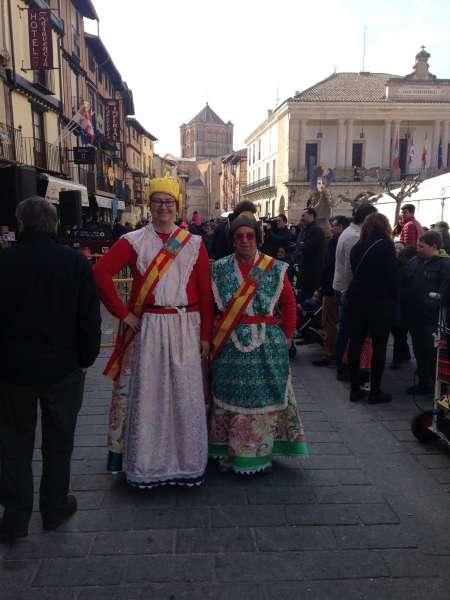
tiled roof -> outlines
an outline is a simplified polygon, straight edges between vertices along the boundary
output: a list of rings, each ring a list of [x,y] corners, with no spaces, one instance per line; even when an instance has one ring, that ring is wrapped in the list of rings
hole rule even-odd
[[[389,74],[364,72],[365,73],[336,73],[295,96],[292,100],[296,102],[380,102],[386,100],[386,85],[388,80],[397,76]]]
[[[209,104],[205,104],[207,105],[188,123],[191,125],[197,123],[203,123],[207,122],[210,123],[214,123],[222,125],[225,125],[221,118],[210,108]]]

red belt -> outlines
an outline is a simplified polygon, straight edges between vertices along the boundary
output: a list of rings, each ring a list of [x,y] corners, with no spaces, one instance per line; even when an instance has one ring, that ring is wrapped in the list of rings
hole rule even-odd
[[[181,312],[199,312],[199,304],[194,304],[192,305],[184,306],[180,306],[175,308],[171,308],[158,306],[145,306],[142,313],[159,314],[178,314]]]
[[[248,315],[244,315],[239,319],[239,324],[243,324],[247,325],[252,324],[266,324],[273,325],[277,324],[277,320],[273,315],[261,316],[257,315],[253,316]]]

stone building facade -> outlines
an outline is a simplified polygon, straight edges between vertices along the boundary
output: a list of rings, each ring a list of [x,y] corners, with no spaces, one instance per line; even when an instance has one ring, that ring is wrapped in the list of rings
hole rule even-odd
[[[339,197],[353,198],[362,191],[379,192],[378,173],[390,174],[393,181],[418,173],[425,178],[449,169],[450,80],[438,78],[430,72],[428,61],[431,55],[423,49],[417,54],[412,73],[402,76],[380,73],[336,73],[302,92],[297,92],[274,110],[269,112],[267,118],[246,139],[248,152],[246,197],[254,201],[261,215],[273,215],[286,210],[290,221],[296,221],[313,191],[318,166],[332,170],[334,181],[330,188],[334,202],[333,211],[349,212],[349,203],[339,204]]]
[[[220,209],[221,213],[225,212],[229,212],[233,210],[238,202],[243,199],[244,188],[247,186],[247,149],[241,149],[222,158],[222,164],[220,176]]]
[[[229,120],[227,124],[207,105],[187,124],[183,123],[180,128],[181,152],[181,158],[200,160],[223,156],[233,151],[233,125]]]

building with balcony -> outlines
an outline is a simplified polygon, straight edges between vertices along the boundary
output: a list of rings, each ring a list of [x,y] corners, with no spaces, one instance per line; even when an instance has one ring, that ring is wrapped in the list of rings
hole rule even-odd
[[[342,195],[352,199],[362,191],[380,192],[376,172],[388,172],[394,181],[420,172],[424,178],[449,169],[450,79],[439,79],[430,72],[428,61],[431,55],[423,49],[417,55],[412,72],[404,76],[381,73],[336,73],[302,92],[297,92],[268,114],[267,118],[246,139],[248,154],[248,185],[245,198],[253,200],[262,215],[288,211],[290,220],[295,222],[311,194],[316,165],[322,165],[334,170],[335,181],[331,188],[333,199]]]
[[[243,149],[232,153],[222,158],[222,163],[220,177],[220,213],[234,211],[235,205],[243,199],[243,195],[247,188],[247,149]]]

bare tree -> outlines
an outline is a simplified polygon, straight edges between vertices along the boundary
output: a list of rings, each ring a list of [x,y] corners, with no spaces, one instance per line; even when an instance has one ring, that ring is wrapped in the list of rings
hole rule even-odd
[[[404,200],[409,197],[414,193],[418,191],[420,183],[420,173],[411,178],[405,178],[401,180],[399,188],[394,192],[391,188],[391,183],[392,173],[385,174],[380,172],[378,174],[378,183],[383,189],[384,193],[391,197],[396,203],[394,223],[396,225],[398,221],[401,206]],[[398,186],[398,182],[394,185]]]

